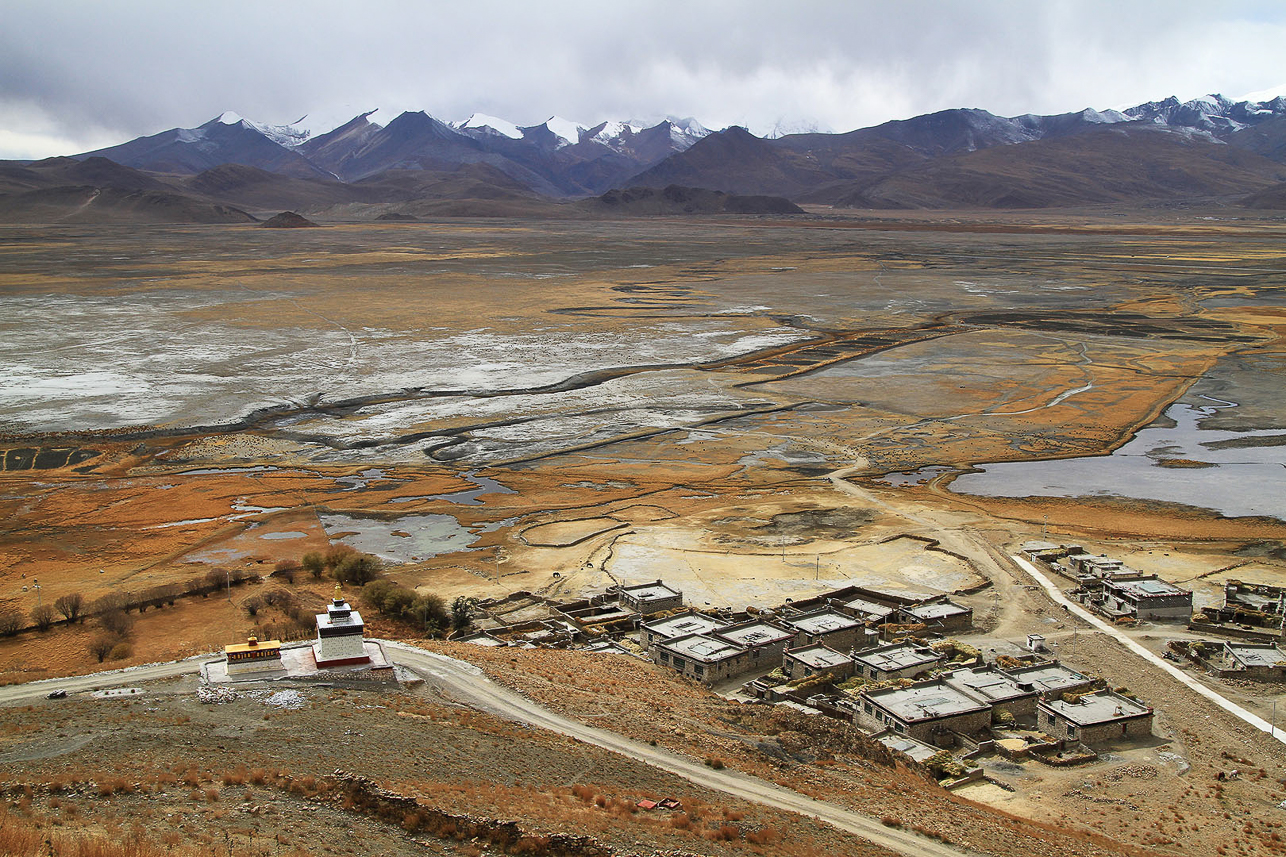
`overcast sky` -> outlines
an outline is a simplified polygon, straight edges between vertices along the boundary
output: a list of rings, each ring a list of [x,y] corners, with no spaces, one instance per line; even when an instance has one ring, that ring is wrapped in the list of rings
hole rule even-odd
[[[385,123],[402,110],[421,110],[452,122],[478,111],[530,126],[554,115],[591,125],[599,121],[693,116],[713,129],[739,123],[762,135],[777,126],[843,131],[951,107],[980,107],[1002,115],[1117,107],[1173,95],[1185,99],[1212,92],[1238,96],[1286,85],[1286,3],[1223,0],[952,2],[921,0],[647,0],[467,0],[408,2],[304,0],[185,2],[4,0],[0,35],[0,158],[29,158],[80,152],[176,127],[194,127],[229,109],[260,122],[283,124],[310,113],[309,125],[324,131],[372,108]]]

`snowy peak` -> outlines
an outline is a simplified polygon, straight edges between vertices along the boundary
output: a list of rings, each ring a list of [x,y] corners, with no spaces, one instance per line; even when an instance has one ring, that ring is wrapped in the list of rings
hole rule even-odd
[[[582,132],[587,131],[587,126],[555,115],[551,117],[542,125],[562,142],[559,147],[563,145],[573,145],[579,143]]]
[[[596,142],[614,149],[624,148],[629,139],[642,130],[642,126],[619,121],[606,121],[587,130],[588,138]]]
[[[1274,116],[1286,114],[1286,99],[1280,96],[1266,101],[1233,101],[1221,95],[1213,94],[1182,102],[1172,96],[1160,101],[1149,102],[1125,110],[1124,114],[1130,118],[1178,128],[1187,128],[1219,134],[1231,133]]]
[[[677,149],[683,150],[689,147],[699,140],[709,135],[711,131],[692,117],[680,118],[669,116],[666,120],[670,127],[671,140]]]

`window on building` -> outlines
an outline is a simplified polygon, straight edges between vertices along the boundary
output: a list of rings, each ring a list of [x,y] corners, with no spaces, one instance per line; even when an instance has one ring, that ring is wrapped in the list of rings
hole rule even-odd
[[[704,673],[704,669],[703,665],[699,664],[695,664],[693,668],[696,675],[701,675]]]

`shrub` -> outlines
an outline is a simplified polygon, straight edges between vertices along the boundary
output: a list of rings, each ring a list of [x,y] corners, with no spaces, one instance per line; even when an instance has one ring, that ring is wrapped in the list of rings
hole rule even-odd
[[[107,633],[101,633],[93,638],[88,645],[88,651],[96,657],[98,662],[102,663],[118,642],[116,637]]]
[[[431,625],[437,628],[448,627],[449,617],[445,604],[439,596],[431,594],[427,594],[416,597],[408,610],[409,617],[426,628]]]
[[[301,559],[301,567],[310,574],[314,580],[319,580],[326,568],[324,556],[317,552],[310,552],[305,554]]]
[[[356,550],[350,546],[345,544],[337,544],[331,546],[326,552],[322,560],[324,568],[333,572],[344,560],[353,555],[356,554]]]
[[[271,576],[283,580],[287,583],[293,583],[296,573],[301,570],[300,563],[294,560],[289,559],[285,559],[277,562],[274,566],[274,570]]]
[[[382,564],[378,558],[368,554],[355,553],[351,552],[344,557],[332,568],[332,574],[338,582],[351,585],[360,586],[380,578],[383,573]]]
[[[377,580],[369,583],[362,589],[361,598],[366,605],[382,614],[386,612],[386,605],[388,597],[396,590],[401,587],[389,580]]]
[[[127,659],[133,655],[132,646],[127,642],[122,641],[113,646],[108,655],[109,658],[114,661]]]

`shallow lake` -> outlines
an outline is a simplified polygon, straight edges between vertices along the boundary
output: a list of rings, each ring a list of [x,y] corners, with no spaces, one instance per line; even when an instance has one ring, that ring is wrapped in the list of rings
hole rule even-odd
[[[1232,403],[1219,406],[1201,407],[1175,403],[1165,412],[1169,423],[1147,427],[1111,455],[1055,460],[980,465],[981,472],[961,475],[950,484],[952,492],[984,496],[1020,497],[1029,496],[1077,497],[1116,496],[1170,502],[1214,510],[1226,516],[1268,516],[1286,520],[1286,428],[1238,432],[1201,429],[1201,421]],[[1177,460],[1208,465],[1177,467],[1163,464]]]
[[[323,527],[333,540],[347,544],[360,551],[394,562],[407,562],[468,549],[480,535],[463,527],[455,517],[443,514],[407,516],[389,520],[356,517],[337,514],[323,514],[318,516]]]

